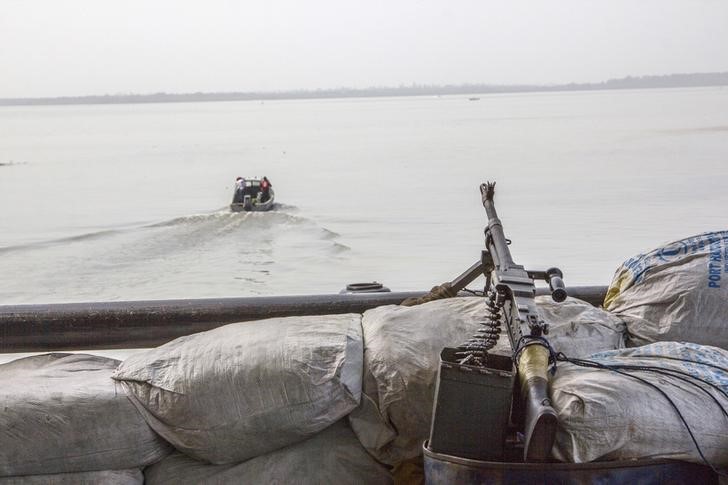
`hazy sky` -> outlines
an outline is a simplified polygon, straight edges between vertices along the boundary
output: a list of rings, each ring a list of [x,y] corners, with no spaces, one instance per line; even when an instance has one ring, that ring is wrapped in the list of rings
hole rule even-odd
[[[370,0],[354,2],[345,0],[125,0],[0,0],[0,97],[34,97],[93,94],[216,91],[265,91],[301,88],[366,87],[375,85],[488,83],[493,84],[587,82],[633,75],[728,71],[728,0],[546,0],[542,1],[484,0]]]

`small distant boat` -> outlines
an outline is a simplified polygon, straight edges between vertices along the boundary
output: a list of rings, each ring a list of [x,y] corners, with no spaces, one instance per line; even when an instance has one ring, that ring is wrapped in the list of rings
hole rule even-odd
[[[230,208],[233,212],[250,211],[268,211],[274,207],[275,194],[273,188],[269,188],[266,195],[261,188],[261,179],[257,178],[246,178],[244,187],[241,190],[236,188]]]
[[[478,97],[471,97],[467,99],[470,101],[477,101],[481,99]]]

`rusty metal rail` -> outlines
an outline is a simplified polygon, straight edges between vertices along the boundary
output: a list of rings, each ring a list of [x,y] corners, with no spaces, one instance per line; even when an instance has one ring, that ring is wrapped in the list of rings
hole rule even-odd
[[[140,348],[157,346],[181,336],[214,328],[228,323],[286,316],[351,313],[359,313],[378,306],[401,303],[406,298],[422,296],[426,292],[390,292],[377,293],[252,297],[139,301],[99,302],[29,305],[0,305],[0,353],[58,350]],[[606,292],[605,286],[569,287],[569,295],[600,306]],[[537,294],[546,294],[548,289],[538,289]]]

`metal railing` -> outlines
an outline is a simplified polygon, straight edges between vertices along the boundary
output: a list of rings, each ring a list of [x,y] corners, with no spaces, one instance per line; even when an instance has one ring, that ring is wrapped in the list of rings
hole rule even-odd
[[[426,292],[384,292],[376,293],[311,295],[135,301],[101,302],[27,305],[0,305],[0,353],[27,352],[58,350],[141,348],[157,346],[184,335],[212,329],[228,323],[289,316],[358,313],[378,306],[401,303],[406,298],[423,296]],[[607,286],[569,287],[568,294],[597,306],[603,301]],[[539,288],[536,294],[548,294],[548,288]]]

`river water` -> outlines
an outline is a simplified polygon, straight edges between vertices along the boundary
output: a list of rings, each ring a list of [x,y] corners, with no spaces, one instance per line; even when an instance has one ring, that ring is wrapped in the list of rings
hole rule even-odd
[[[728,88],[678,89],[482,95],[475,101],[462,96],[121,105],[0,107],[0,304],[323,293],[336,293],[348,283],[377,280],[394,290],[423,290],[457,276],[479,258],[486,219],[477,188],[482,181],[497,180],[496,203],[515,260],[532,269],[560,266],[569,285],[606,284],[623,259],[667,241],[728,226]],[[228,209],[236,176],[268,175],[276,192],[277,210],[267,213],[231,213]]]

